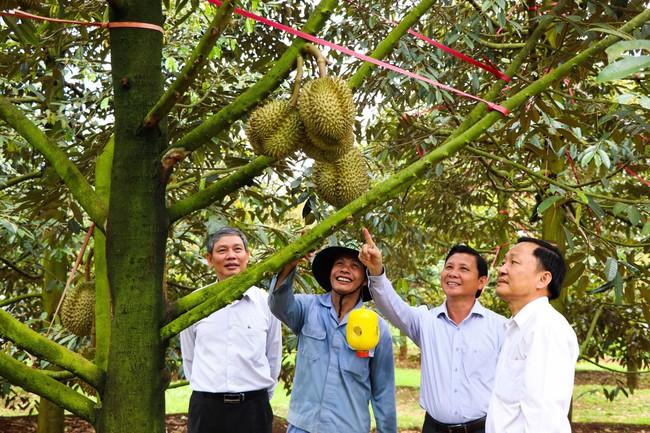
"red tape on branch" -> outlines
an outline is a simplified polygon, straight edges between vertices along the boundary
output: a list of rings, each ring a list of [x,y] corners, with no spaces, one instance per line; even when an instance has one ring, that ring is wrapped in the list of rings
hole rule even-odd
[[[478,97],[440,83],[430,79],[387,63],[356,52],[348,48],[340,46],[320,38],[305,33],[295,29],[265,18],[250,12],[241,9],[235,8],[234,12],[240,15],[254,20],[317,44],[329,47],[335,50],[359,59],[410,77],[433,85],[464,97],[470,99],[485,103],[490,110],[495,110],[506,116],[509,114],[508,110],[504,107],[482,99]],[[221,6],[222,2],[219,0],[206,0],[210,3]]]
[[[60,23],[72,24],[90,27],[111,28],[140,28],[153,30],[161,32],[164,36],[164,31],[162,27],[154,24],[135,22],[85,22],[70,20],[39,16],[39,15],[32,14],[19,10],[11,10],[7,12],[0,11],[0,15],[5,16],[12,16],[20,18],[27,18]]]
[[[620,163],[617,163],[617,165],[618,165],[625,169],[625,171],[632,175],[638,179],[647,186],[650,187],[650,182],[649,182],[645,179],[627,167]]]
[[[469,63],[493,74],[499,78],[504,80],[509,83],[511,78],[500,71],[486,59],[486,64],[482,63],[466,55],[421,34],[409,29],[408,33],[442,50]],[[350,0],[344,0],[348,3],[359,9],[364,10],[381,20],[394,26],[398,26],[399,24],[374,13],[368,9]]]

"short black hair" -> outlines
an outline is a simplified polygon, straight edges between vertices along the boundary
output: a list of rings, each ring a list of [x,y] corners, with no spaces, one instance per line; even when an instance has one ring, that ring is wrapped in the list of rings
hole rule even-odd
[[[463,253],[471,255],[475,257],[478,269],[479,277],[488,276],[488,266],[486,261],[477,251],[470,247],[465,245],[456,245],[451,248],[445,259],[445,263],[453,254]]]
[[[245,235],[239,230],[230,226],[226,226],[213,233],[209,235],[206,243],[207,253],[212,255],[214,245],[217,241],[223,237],[228,236],[234,235],[239,236],[243,243],[246,252],[248,250],[248,243]]]
[[[532,253],[537,259],[540,268],[551,273],[552,279],[548,286],[549,298],[551,300],[558,298],[560,294],[566,273],[566,264],[563,256],[559,248],[546,241],[529,237],[521,237],[517,240],[517,244],[525,242],[533,243],[538,246]]]

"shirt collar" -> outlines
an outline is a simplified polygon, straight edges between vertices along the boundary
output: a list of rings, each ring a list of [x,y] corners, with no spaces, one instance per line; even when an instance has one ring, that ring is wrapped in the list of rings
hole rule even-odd
[[[525,305],[515,316],[511,318],[509,322],[512,323],[512,322],[516,323],[519,328],[523,328],[527,321],[533,316],[535,312],[543,308],[547,305],[549,305],[549,301],[548,297],[544,296],[532,301]]]
[[[332,300],[331,292],[321,295],[317,295],[317,299],[320,304],[332,310],[330,314],[334,317],[336,315]],[[362,299],[359,299],[353,310],[360,308],[363,302]],[[347,323],[347,316],[338,324],[341,325]]]
[[[475,314],[479,316],[485,316],[485,312],[486,308],[484,307],[476,300],[472,308],[468,317]],[[443,313],[449,319],[449,314],[447,309],[447,305],[446,301],[439,306],[434,308],[432,311],[435,316],[438,317]]]
[[[253,285],[246,290],[240,299],[236,299],[231,303],[235,303],[239,300],[243,299],[244,297],[249,298],[251,298],[251,295],[254,289],[256,289],[256,286]],[[218,277],[212,284],[215,284],[219,282],[219,281]],[[208,286],[205,286],[199,289],[200,290]]]

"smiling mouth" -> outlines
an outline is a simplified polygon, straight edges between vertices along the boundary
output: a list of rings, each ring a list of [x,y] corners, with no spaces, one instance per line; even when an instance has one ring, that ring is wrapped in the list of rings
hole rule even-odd
[[[352,279],[345,277],[336,277],[335,280],[339,282],[348,283],[352,283]]]

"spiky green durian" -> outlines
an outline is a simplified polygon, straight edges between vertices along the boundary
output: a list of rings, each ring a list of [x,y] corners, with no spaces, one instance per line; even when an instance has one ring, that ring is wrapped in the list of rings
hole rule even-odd
[[[86,346],[79,351],[79,354],[88,360],[94,362],[96,352],[94,347],[90,346]],[[78,379],[79,386],[86,395],[92,396],[96,395],[96,391],[94,387],[93,387],[85,381],[81,379]]]
[[[246,132],[254,151],[259,155],[263,155],[278,159],[285,158],[297,150],[305,138],[304,128],[297,109],[288,102],[281,100],[276,100],[254,110],[251,114]]]
[[[308,138],[303,142],[300,148],[308,156],[316,161],[333,162],[338,160],[350,151],[354,144],[354,135],[352,134],[340,141],[338,145],[334,146],[327,146],[322,143],[318,145],[315,142]]]
[[[344,156],[334,162],[315,161],[313,172],[313,179],[315,186],[315,191],[319,197],[336,208],[342,208],[353,200],[367,191],[369,187],[369,178],[363,156],[356,147],[352,147]]]
[[[95,286],[93,281],[83,281],[76,285],[72,290],[68,292],[61,307],[60,317],[64,327],[74,334],[80,336],[86,336],[91,334],[94,313],[95,295]]]
[[[345,80],[335,77],[324,77],[309,82],[302,88],[298,102],[298,110],[308,135],[312,141],[316,139],[327,144],[327,146],[336,146],[338,142],[352,133],[356,111],[350,87]]]

